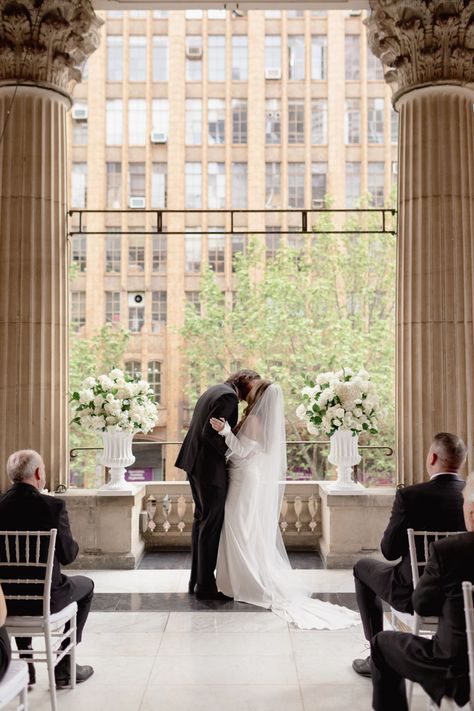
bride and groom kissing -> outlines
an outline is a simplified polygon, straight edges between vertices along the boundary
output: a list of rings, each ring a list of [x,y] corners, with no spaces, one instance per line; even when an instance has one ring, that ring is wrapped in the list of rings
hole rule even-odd
[[[266,608],[302,629],[339,629],[360,623],[359,615],[345,608],[311,598],[312,590],[305,588],[291,567],[280,531],[279,518],[287,470],[284,404],[281,388],[252,370],[240,370],[229,377],[225,382],[212,386],[201,395],[196,404],[190,426],[175,464],[187,473],[195,506],[192,534],[192,559],[189,592],[200,599],[228,601],[232,599]],[[242,416],[238,421],[238,401],[248,402]]]

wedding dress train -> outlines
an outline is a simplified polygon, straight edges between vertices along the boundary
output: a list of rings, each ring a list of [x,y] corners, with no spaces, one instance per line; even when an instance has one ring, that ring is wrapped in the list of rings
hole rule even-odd
[[[278,522],[284,483],[281,473],[286,473],[286,448],[284,438],[283,402],[280,387],[273,383],[265,392],[255,409],[252,422],[242,427],[236,437],[226,425],[223,435],[228,446],[229,474],[229,487],[226,501],[224,522],[219,547],[216,575],[218,589],[236,600],[271,609],[276,614],[301,629],[340,629],[361,623],[359,615],[349,609],[309,597],[312,591],[306,590],[291,567],[283,542]]]

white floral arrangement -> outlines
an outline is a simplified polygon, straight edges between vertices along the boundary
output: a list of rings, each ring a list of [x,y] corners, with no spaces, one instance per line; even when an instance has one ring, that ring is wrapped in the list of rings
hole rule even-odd
[[[96,377],[89,377],[84,380],[80,390],[72,392],[71,401],[75,414],[72,422],[77,424],[86,429],[96,432],[127,431],[133,433],[139,432],[146,433],[154,427],[158,420],[157,406],[154,401],[153,390],[146,381],[141,379],[139,374],[132,376],[116,368],[107,373]]]
[[[317,436],[323,433],[329,437],[339,430],[351,431],[355,435],[365,432],[372,434],[378,434],[378,426],[376,414],[379,405],[374,386],[367,371],[359,370],[356,374],[349,367],[335,372],[327,372],[319,374],[314,381],[309,380],[307,385],[301,391],[303,401],[296,410],[297,417],[306,422],[308,433]]]

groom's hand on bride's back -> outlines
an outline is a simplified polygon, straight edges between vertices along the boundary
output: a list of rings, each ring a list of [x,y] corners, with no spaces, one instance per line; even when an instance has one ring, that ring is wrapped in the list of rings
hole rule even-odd
[[[210,423],[212,427],[215,431],[220,432],[224,429],[226,422],[225,418],[216,418],[212,417],[211,419],[210,417]]]

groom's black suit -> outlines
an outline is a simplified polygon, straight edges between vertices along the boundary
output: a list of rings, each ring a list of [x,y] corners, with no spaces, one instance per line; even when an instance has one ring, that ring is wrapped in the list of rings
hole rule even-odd
[[[230,384],[223,383],[211,387],[200,397],[195,407],[189,430],[183,442],[175,465],[187,472],[195,505],[192,535],[192,562],[190,582],[190,591],[196,583],[196,592],[203,594],[216,592],[214,572],[216,564],[220,534],[223,522],[228,479],[225,458],[227,447],[224,440],[210,425],[210,417],[223,418],[228,421],[231,427],[235,426],[238,416],[238,396]]]

